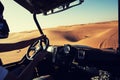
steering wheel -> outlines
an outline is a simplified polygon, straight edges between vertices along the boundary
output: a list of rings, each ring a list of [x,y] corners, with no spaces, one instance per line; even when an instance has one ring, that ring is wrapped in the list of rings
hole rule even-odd
[[[27,53],[26,54],[27,59],[29,60],[33,60],[35,55],[40,51],[46,51],[49,45],[49,39],[44,35],[42,35],[39,40],[35,41],[33,44],[32,43],[28,49]]]

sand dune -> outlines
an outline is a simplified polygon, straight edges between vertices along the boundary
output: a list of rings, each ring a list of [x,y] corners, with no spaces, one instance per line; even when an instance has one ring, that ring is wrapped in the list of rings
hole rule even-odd
[[[116,49],[118,46],[118,21],[110,21],[108,22],[93,23],[87,24],[80,24],[67,26],[63,26],[54,28],[50,28],[46,29],[43,30],[47,37],[49,38],[51,46],[52,45],[57,45],[72,44],[85,45],[90,46],[96,48],[112,48]],[[39,39],[40,34],[39,33],[37,30],[33,30],[33,31],[22,32],[16,33],[11,33],[7,39],[0,39],[0,59],[1,57],[4,64],[5,64],[20,60],[23,57],[27,50],[29,45],[35,41],[35,40]]]

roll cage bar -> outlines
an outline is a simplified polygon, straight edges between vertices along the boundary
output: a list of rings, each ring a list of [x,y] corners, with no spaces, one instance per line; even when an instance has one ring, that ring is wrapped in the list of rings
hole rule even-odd
[[[45,15],[57,13],[68,9],[79,5],[83,3],[85,1],[83,0],[13,0],[22,6],[26,9],[33,14],[39,14],[43,13]],[[53,10],[58,9],[55,11]],[[49,12],[51,13],[48,13]]]

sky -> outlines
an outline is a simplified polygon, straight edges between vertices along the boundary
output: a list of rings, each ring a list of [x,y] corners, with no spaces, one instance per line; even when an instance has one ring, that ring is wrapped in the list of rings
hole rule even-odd
[[[77,24],[85,24],[99,22],[110,21],[114,20],[118,20],[118,0],[84,0],[84,2],[80,5],[67,10],[62,12],[46,16],[41,15],[43,14],[39,14],[37,15],[38,21],[39,21],[42,28],[50,28],[60,26],[72,25]],[[33,19],[33,15],[28,11],[24,8],[18,4],[13,0],[1,0],[5,8],[4,13],[4,20],[5,18],[9,26],[10,30],[10,32],[17,32],[33,30],[37,29],[36,25],[35,24]]]

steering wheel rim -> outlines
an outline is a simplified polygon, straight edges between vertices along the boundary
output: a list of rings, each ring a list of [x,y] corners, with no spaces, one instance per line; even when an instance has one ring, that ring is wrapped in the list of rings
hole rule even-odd
[[[31,44],[29,48],[28,49],[27,53],[26,54],[26,58],[29,60],[33,60],[35,55],[40,51],[46,51],[49,45],[49,39],[45,36],[41,37],[40,38],[40,39]],[[29,53],[33,52],[32,55]]]

